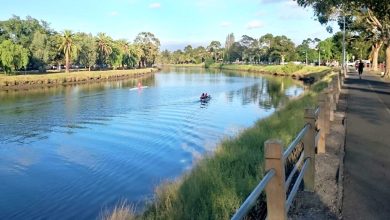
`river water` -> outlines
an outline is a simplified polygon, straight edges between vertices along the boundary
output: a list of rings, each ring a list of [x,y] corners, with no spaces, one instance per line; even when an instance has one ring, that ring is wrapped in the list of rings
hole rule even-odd
[[[256,76],[249,74],[226,72],[212,72],[201,69],[172,69],[161,71],[146,79],[138,80],[128,80],[23,91],[0,92],[0,219],[95,219],[105,210],[110,209],[120,201],[126,201],[142,208],[145,201],[153,196],[154,187],[163,181],[176,178],[190,169],[202,155],[213,150],[222,138],[235,135],[243,129],[252,125],[259,119],[270,115],[291,97],[298,96],[303,92],[302,88],[289,79]],[[208,92],[213,97],[208,103],[199,103],[199,97],[202,92]],[[136,88],[139,80],[145,88]]]

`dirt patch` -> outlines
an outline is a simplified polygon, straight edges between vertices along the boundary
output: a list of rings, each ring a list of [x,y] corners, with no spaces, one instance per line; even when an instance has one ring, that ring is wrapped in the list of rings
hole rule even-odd
[[[315,164],[316,169],[315,184],[315,192],[308,192],[300,191],[297,195],[289,212],[289,219],[341,219],[340,210],[342,202],[342,189],[343,169],[344,147],[345,141],[346,115],[345,115],[347,104],[345,91],[342,91],[335,115],[334,119],[331,123],[330,133],[326,138],[326,154],[317,154]]]

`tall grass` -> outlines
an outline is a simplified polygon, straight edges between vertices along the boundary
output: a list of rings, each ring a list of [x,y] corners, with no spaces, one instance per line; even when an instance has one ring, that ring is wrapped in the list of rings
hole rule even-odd
[[[141,219],[229,219],[235,212],[261,179],[264,173],[263,158],[263,144],[267,139],[274,138],[280,139],[286,145],[290,142],[304,125],[303,115],[305,107],[314,107],[316,104],[317,93],[327,86],[329,78],[325,79],[313,85],[310,91],[300,98],[289,102],[285,107],[279,110],[269,117],[263,120],[258,121],[253,127],[247,129],[235,138],[225,140],[220,144],[212,155],[207,155],[202,159],[198,163],[191,171],[175,181],[166,183],[157,188],[155,193],[155,197],[147,206],[145,212],[136,217]]]
[[[125,202],[121,202],[120,204],[116,206],[112,212],[110,212],[106,211],[106,212],[102,214],[101,219],[110,220],[135,220],[136,218],[135,212],[133,206]]]

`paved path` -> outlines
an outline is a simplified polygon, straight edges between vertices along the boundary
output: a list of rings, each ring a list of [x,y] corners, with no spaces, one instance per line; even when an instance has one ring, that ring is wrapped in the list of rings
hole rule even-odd
[[[342,214],[345,220],[372,219],[390,219],[390,83],[383,82],[376,76],[363,74],[362,79],[358,79],[356,73],[350,73],[345,82],[348,92],[347,128],[344,169],[344,193]]]

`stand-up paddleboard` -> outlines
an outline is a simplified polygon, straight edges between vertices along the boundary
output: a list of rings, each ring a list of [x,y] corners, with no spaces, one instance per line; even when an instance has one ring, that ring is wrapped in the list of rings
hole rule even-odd
[[[142,86],[140,87],[136,87],[128,89],[131,91],[136,90],[145,89],[149,87],[147,86]]]

